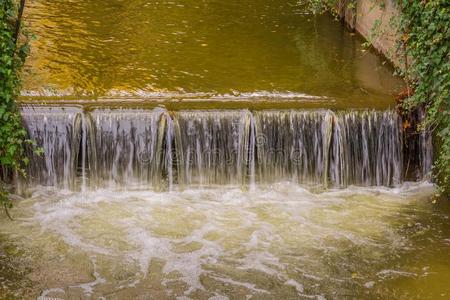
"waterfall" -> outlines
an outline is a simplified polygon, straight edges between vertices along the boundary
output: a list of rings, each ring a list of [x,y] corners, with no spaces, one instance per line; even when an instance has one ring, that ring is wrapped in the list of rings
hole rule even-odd
[[[175,124],[178,171],[179,180],[189,185],[234,184],[242,184],[246,177],[246,150],[249,139],[248,135],[249,129],[249,111],[245,110],[231,111],[186,111],[175,114],[174,119]]]
[[[157,149],[166,149],[162,151],[162,159],[155,161],[158,165],[158,169],[161,170],[162,175],[165,171],[167,175],[167,181],[169,190],[173,190],[174,180],[174,159],[176,156],[174,149],[174,142],[175,136],[174,127],[174,123],[168,112],[164,111],[162,116],[159,135],[163,136],[165,131],[164,145],[159,145]]]
[[[329,187],[345,187],[350,185],[371,186],[395,186],[404,180],[402,125],[396,111],[348,111],[312,110],[266,110],[252,112],[248,110],[198,110],[171,112],[158,108],[152,110],[136,109],[96,109],[87,113],[77,108],[23,107],[23,118],[30,135],[44,151],[41,157],[34,156],[28,169],[30,183],[74,189],[79,188],[86,189],[95,187],[170,189],[192,186],[230,185],[254,188],[256,184],[270,184],[279,181],[291,181],[306,185]],[[423,175],[428,174],[431,163],[431,136],[423,134],[420,138],[420,158]]]
[[[30,163],[27,168],[28,183],[59,187],[69,189],[73,188],[75,184],[77,172],[77,164],[81,134],[81,109],[70,107],[63,108],[51,107],[22,107],[22,115],[24,120],[25,126],[28,131],[30,138],[36,142],[38,146],[42,147],[43,155],[37,155],[31,152],[29,154],[31,158]]]
[[[432,136],[429,130],[425,130],[420,133],[419,142],[419,149],[420,153],[419,157],[421,170],[421,176],[430,178],[430,173],[432,169],[433,159],[433,151]],[[421,123],[425,120],[426,116],[425,110],[421,107],[418,111],[418,117]]]
[[[337,185],[345,185],[352,184],[370,186],[370,185],[387,186],[395,185],[401,183],[402,177],[403,164],[401,123],[400,119],[395,111],[375,112],[370,112],[365,111],[361,112],[338,113],[336,117],[336,124],[334,132],[333,146],[334,152],[340,155],[333,155],[333,164],[336,168],[331,172],[341,175],[332,177],[332,181]]]
[[[290,180],[305,184],[320,184],[326,187],[330,185],[340,187],[350,185],[382,185],[389,186],[400,183],[402,178],[402,139],[399,119],[394,111],[379,112],[373,111],[355,111],[334,113],[330,111],[268,111],[256,113],[257,135],[257,147],[258,176],[261,182],[273,182],[277,180]]]
[[[256,133],[256,147],[257,181],[261,183],[272,182],[280,180],[292,180],[307,184],[327,184],[327,166],[329,161],[330,137],[332,127],[330,118],[332,113],[329,111],[263,111],[255,113]]]
[[[154,186],[160,178],[158,173],[161,153],[161,140],[162,136],[159,130],[160,119],[163,112],[163,109],[147,110],[116,110],[102,109],[93,111],[89,116],[90,126],[89,138],[88,153],[90,153],[89,164],[91,181],[97,186],[129,186],[143,187]]]

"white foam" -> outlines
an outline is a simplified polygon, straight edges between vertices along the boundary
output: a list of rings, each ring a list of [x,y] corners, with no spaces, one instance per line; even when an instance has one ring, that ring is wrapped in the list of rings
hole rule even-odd
[[[75,288],[80,288],[84,291],[84,295],[88,297],[89,297],[93,294],[95,286],[104,283],[106,283],[106,279],[101,277],[97,270],[96,260],[92,259],[91,261],[94,269],[93,274],[95,279],[94,281],[81,284],[72,286],[70,287]]]
[[[63,289],[59,288],[50,288],[52,289],[47,289],[42,292],[40,296],[37,297],[37,300],[47,300],[52,299],[56,300],[61,299],[59,298],[51,297],[53,298],[48,297],[49,294],[57,292],[58,293],[65,293],[65,291]]]
[[[209,276],[211,277],[222,282],[238,286],[241,286],[258,293],[270,294],[268,291],[263,289],[257,288],[255,284],[253,284],[246,282],[242,282],[236,281],[230,278],[227,278],[215,276]]]
[[[97,268],[98,256],[105,257],[101,260],[125,262],[138,270],[136,274],[118,284],[119,288],[136,286],[149,275],[148,271],[153,259],[163,262],[161,283],[169,290],[170,285],[177,282],[185,283],[184,297],[189,297],[197,290],[205,290],[201,278],[205,276],[231,285],[244,287],[254,293],[272,293],[251,281],[251,276],[244,275],[237,277],[222,271],[222,267],[230,268],[238,274],[251,274],[255,272],[286,285],[293,286],[299,296],[320,299],[320,295],[304,295],[304,290],[316,288],[287,276],[293,266],[300,278],[316,281],[330,280],[329,272],[316,255],[318,250],[336,254],[350,244],[357,244],[358,248],[373,251],[394,251],[405,246],[401,235],[385,221],[391,216],[397,220],[402,212],[402,206],[409,204],[396,189],[362,188],[352,187],[348,189],[314,193],[291,183],[280,183],[268,187],[260,186],[254,191],[249,192],[234,188],[188,189],[183,191],[158,193],[151,191],[117,191],[105,189],[83,193],[37,189],[33,194],[31,207],[34,214],[26,225],[40,228],[42,239],[48,234],[55,235],[75,251],[80,251],[90,257],[94,266],[94,281],[74,286],[82,289],[86,296],[94,294],[97,287],[110,283],[111,277],[103,273],[106,267]],[[417,276],[413,273],[394,270],[383,270],[374,274],[383,279],[398,276]],[[403,192],[418,191],[417,186],[403,187]],[[176,246],[186,247],[192,244],[196,246],[187,250],[176,251]],[[359,204],[353,200],[356,194],[365,199]],[[302,266],[301,270],[297,268],[295,262]]]
[[[401,277],[417,277],[417,274],[415,273],[410,272],[387,269],[379,272],[376,275],[383,279]]]
[[[287,285],[290,285],[294,287],[295,287],[295,288],[299,294],[303,294],[304,290],[304,289],[303,285],[292,279],[290,279],[284,283]]]
[[[106,92],[102,98],[137,98],[158,99],[162,100],[174,98],[192,99],[236,100],[255,99],[259,98],[264,99],[303,100],[319,100],[334,101],[334,100],[324,96],[310,95],[303,93],[288,91],[268,91],[264,90],[260,91],[246,92],[232,91],[231,93],[203,92],[187,92],[183,90],[173,91],[163,89],[159,90],[150,87],[147,89],[125,90],[119,90],[113,89]],[[69,88],[70,89],[57,89],[22,90],[20,94],[24,97],[72,97],[76,94],[73,89]],[[77,92],[76,96],[85,97],[93,96],[88,92]]]

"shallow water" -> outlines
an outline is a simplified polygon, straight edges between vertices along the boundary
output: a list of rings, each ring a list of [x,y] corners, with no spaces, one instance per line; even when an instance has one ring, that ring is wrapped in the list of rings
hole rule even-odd
[[[29,29],[37,38],[31,42],[32,53],[27,62],[27,72],[24,77],[23,98],[89,99],[108,98],[214,98],[239,99],[274,98],[281,102],[291,99],[305,99],[309,102],[321,101],[322,108],[335,100],[343,107],[368,107],[385,108],[394,104],[392,95],[402,86],[402,81],[392,75],[392,69],[385,65],[381,57],[361,47],[361,40],[344,29],[342,25],[330,16],[313,16],[295,0],[225,1],[220,0],[194,1],[129,1],[119,0],[104,2],[92,0],[61,1],[35,0],[28,3],[25,11]],[[317,97],[328,97],[327,101]]]
[[[324,299],[350,297],[362,298],[433,299],[450,297],[450,263],[450,204],[443,200],[432,201],[433,187],[429,183],[407,184],[397,188],[353,188],[313,192],[285,182],[248,191],[227,186],[169,192],[99,190],[82,194],[66,191],[54,191],[37,188],[29,198],[18,200],[12,212],[17,221],[0,220],[2,284],[0,294],[5,297],[16,295],[20,298],[41,296],[68,299],[90,298],[117,299],[145,298],[248,299],[286,299],[301,298]]]

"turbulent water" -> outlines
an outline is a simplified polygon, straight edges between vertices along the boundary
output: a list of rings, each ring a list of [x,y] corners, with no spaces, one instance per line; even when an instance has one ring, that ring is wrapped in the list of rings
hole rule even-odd
[[[40,296],[64,299],[92,298],[115,299],[149,298],[166,299],[328,299],[354,297],[358,298],[441,299],[449,297],[450,261],[447,256],[450,245],[449,201],[432,202],[429,197],[433,190],[430,184],[407,184],[398,188],[353,188],[316,193],[303,189],[296,184],[282,182],[271,186],[259,186],[253,191],[231,188],[186,189],[180,192],[122,191],[103,189],[90,192],[74,192],[37,189],[28,197],[17,201],[12,213],[17,221],[0,220],[0,266],[2,281],[0,293],[4,297],[32,298]]]
[[[30,169],[30,180],[36,184],[72,188],[77,186],[83,188],[114,187],[168,189],[175,187],[221,185],[248,186],[285,181],[326,187],[345,187],[350,185],[371,186],[394,186],[404,182],[403,148],[401,123],[395,111],[344,111],[314,110],[258,111],[254,113],[247,110],[182,111],[170,113],[160,108],[153,110],[118,110],[98,109],[88,113],[82,113],[75,109],[29,107],[24,109],[24,121],[32,137],[44,151],[43,155],[34,159]],[[431,141],[422,144],[417,154],[423,163],[417,167],[422,171],[421,178],[429,173]]]

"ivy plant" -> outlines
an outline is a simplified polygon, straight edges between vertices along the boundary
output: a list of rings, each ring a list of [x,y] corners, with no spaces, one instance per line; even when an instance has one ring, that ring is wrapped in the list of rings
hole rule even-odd
[[[434,168],[435,176],[438,184],[444,192],[449,192],[450,188],[450,2],[446,0],[430,0],[426,1],[410,0],[397,0],[400,13],[400,30],[402,38],[399,40],[404,44],[405,54],[409,61],[409,68],[404,71],[406,76],[411,79],[412,91],[411,95],[403,104],[405,109],[410,110],[420,106],[425,107],[427,114],[426,119],[422,125],[422,130],[433,130],[438,140],[439,151]]]
[[[6,209],[12,205],[5,183],[7,179],[5,174],[17,174],[20,176],[25,176],[25,167],[28,163],[29,159],[26,154],[26,147],[28,143],[34,147],[34,142],[27,138],[27,133],[23,126],[21,117],[16,102],[20,87],[20,71],[29,52],[29,46],[27,36],[23,34],[19,36],[20,22],[19,6],[17,2],[13,0],[0,0],[0,169],[3,175],[0,179],[0,203]]]

